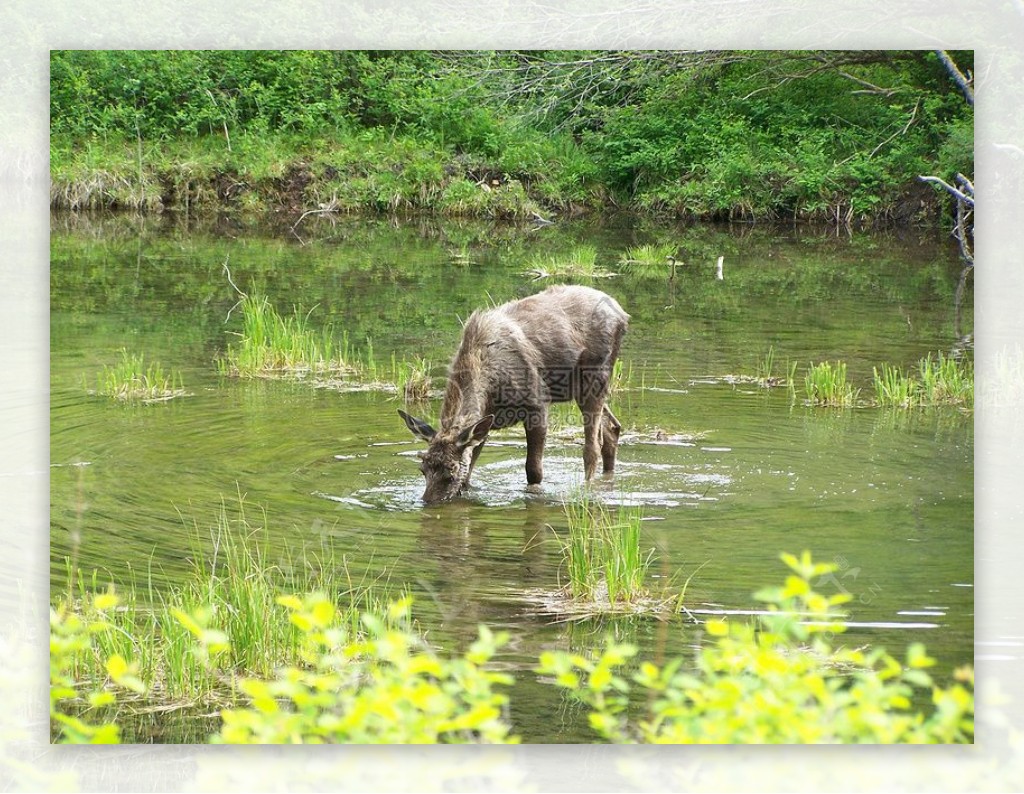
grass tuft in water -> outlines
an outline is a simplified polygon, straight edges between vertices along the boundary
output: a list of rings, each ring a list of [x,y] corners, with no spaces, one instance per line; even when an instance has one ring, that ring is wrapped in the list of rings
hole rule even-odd
[[[910,407],[920,402],[920,392],[919,383],[912,377],[904,373],[901,368],[883,363],[881,371],[873,367],[873,383],[876,401],[880,406],[893,407]]]
[[[967,357],[960,358],[948,357],[939,352],[935,359],[929,354],[919,361],[917,373],[904,373],[900,368],[886,364],[873,369],[873,382],[877,404],[882,406],[908,408],[918,406],[956,405],[973,408],[974,391],[973,362]]]
[[[308,321],[312,310],[304,315],[297,309],[290,318],[280,315],[264,295],[243,295],[239,305],[243,322],[243,329],[237,344],[229,345],[226,357],[219,362],[219,367],[224,373],[243,378],[268,377],[285,374],[302,375],[310,372],[341,371],[348,367],[332,339],[332,330],[329,326],[319,331],[312,329]]]
[[[628,247],[620,257],[620,263],[624,274],[637,277],[674,277],[677,267],[682,263],[675,260],[676,247],[670,244],[646,244],[638,246]]]
[[[362,388],[395,391],[409,401],[426,399],[431,390],[430,362],[421,358],[410,361],[400,360],[393,353],[389,364],[377,360],[372,340],[368,336],[362,348],[352,344],[345,329],[337,339],[331,324],[317,331],[309,325],[310,312],[295,310],[291,316],[281,316],[263,295],[244,295],[239,303],[244,324],[238,343],[229,345],[226,356],[218,361],[218,369],[224,375],[245,378],[315,377],[319,385]]]
[[[173,370],[166,372],[159,363],[146,364],[143,354],[128,353],[127,349],[122,349],[120,362],[111,367],[105,366],[98,378],[96,394],[127,402],[136,402],[149,403],[160,402],[187,395],[183,385],[181,374]]]
[[[847,380],[845,362],[839,361],[833,362],[825,361],[815,365],[812,364],[805,375],[805,392],[810,403],[816,405],[850,407],[855,404],[859,393]]]
[[[568,581],[563,591],[571,602],[569,611],[590,614],[617,612],[633,613],[662,611],[671,607],[674,598],[654,598],[645,583],[654,557],[654,549],[643,550],[641,534],[642,515],[638,509],[620,508],[613,511],[584,495],[580,498],[566,503],[565,508],[568,524],[567,536],[558,538]]]
[[[532,276],[534,281],[548,278],[572,280],[588,280],[613,277],[618,274],[598,267],[596,263],[598,250],[596,246],[589,244],[582,244],[573,248],[567,256],[551,256],[535,259],[525,274]]]
[[[959,358],[945,356],[940,351],[935,359],[929,354],[919,362],[919,371],[921,378],[921,390],[924,402],[931,405],[954,404],[973,407],[974,401],[974,380],[973,361],[966,356]]]

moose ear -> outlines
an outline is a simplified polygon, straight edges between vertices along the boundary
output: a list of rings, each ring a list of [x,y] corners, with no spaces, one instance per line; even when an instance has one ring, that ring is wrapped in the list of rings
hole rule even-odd
[[[461,449],[468,447],[474,447],[482,443],[491,429],[495,418],[493,414],[486,416],[462,430],[456,440],[456,445]]]
[[[436,432],[429,424],[406,413],[400,409],[397,410],[399,414],[405,422],[406,425],[414,436],[428,442],[432,440]]]

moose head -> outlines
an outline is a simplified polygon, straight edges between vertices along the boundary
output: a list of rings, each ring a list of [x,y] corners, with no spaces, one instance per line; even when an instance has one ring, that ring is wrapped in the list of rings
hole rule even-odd
[[[423,502],[429,505],[449,501],[461,493],[468,485],[472,469],[483,443],[494,422],[494,414],[473,421],[437,431],[424,421],[414,417],[399,409],[398,412],[413,435],[429,443],[426,451],[420,454],[420,469],[426,480],[426,487],[422,497]]]

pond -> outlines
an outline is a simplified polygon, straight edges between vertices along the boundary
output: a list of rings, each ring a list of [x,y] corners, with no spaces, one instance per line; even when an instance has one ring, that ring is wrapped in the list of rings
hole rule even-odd
[[[973,331],[972,297],[954,301],[960,272],[955,250],[940,233],[849,233],[796,227],[664,225],[628,217],[537,226],[390,219],[308,218],[297,229],[253,226],[223,219],[54,216],[51,225],[51,589],[65,588],[69,558],[102,581],[144,581],[158,592],[185,576],[220,512],[244,510],[262,527],[272,563],[286,566],[310,549],[330,549],[354,576],[411,592],[418,621],[432,642],[447,650],[466,649],[481,622],[512,636],[497,660],[514,675],[510,717],[523,742],[592,742],[584,714],[531,671],[541,650],[598,648],[609,633],[640,645],[642,659],[692,653],[703,633],[691,619],[618,618],[562,620],[543,611],[535,597],[565,582],[556,534],[567,526],[561,502],[577,491],[583,476],[578,414],[564,412],[569,431],[549,437],[542,493],[526,493],[522,430],[483,450],[469,500],[425,509],[414,441],[395,410],[407,406],[392,393],[319,388],[307,381],[241,380],[220,375],[216,362],[240,330],[235,287],[263,292],[282,314],[300,307],[314,327],[330,324],[353,340],[371,339],[375,357],[426,358],[439,386],[458,341],[461,323],[475,308],[530,294],[548,285],[529,271],[582,245],[597,247],[597,266],[618,275],[590,282],[615,297],[632,317],[621,358],[629,381],[610,403],[625,427],[615,480],[594,486],[603,501],[640,506],[645,548],[655,549],[654,581],[679,586],[690,577],[685,602],[696,618],[756,610],[753,591],[783,581],[779,552],[807,550],[840,568],[817,589],[852,594],[847,645],[880,644],[896,654],[920,639],[939,660],[939,679],[973,658],[973,415],[955,407],[912,410],[814,407],[803,403],[802,371],[812,362],[842,359],[863,396],[870,394],[872,367],[887,363],[913,367],[925,354],[954,349]],[[125,404],[91,394],[99,374],[126,349],[180,372],[188,396],[153,405]],[[677,246],[678,272],[631,275],[619,264],[626,247],[654,242]],[[125,735],[138,741],[187,741],[210,730],[187,720],[142,721]],[[770,349],[782,376],[789,361],[798,364],[797,390],[761,387],[750,378]],[[433,421],[440,406],[435,400],[408,409]],[[714,276],[721,255],[724,279]]]

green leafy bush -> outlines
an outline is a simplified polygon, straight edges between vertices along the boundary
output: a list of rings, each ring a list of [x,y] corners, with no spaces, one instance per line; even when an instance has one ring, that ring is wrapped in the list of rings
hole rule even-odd
[[[137,674],[137,665],[130,663],[121,655],[113,654],[102,660],[107,680],[98,680],[84,686],[79,675],[85,657],[95,655],[93,637],[110,629],[106,616],[117,607],[118,599],[110,592],[89,598],[78,612],[64,604],[50,610],[50,719],[59,743],[80,744],[115,744],[120,742],[120,727],[114,722],[91,722],[83,715],[87,711],[106,707],[115,702],[114,687],[138,693],[146,691]]]
[[[223,727],[213,739],[214,743],[421,743],[514,742],[502,712],[508,699],[493,688],[511,683],[511,676],[485,669],[485,665],[507,637],[481,626],[479,636],[464,656],[442,659],[413,632],[408,624],[410,600],[393,602],[384,618],[367,613],[362,616],[363,634],[355,635],[327,597],[315,594],[302,599],[290,595],[279,600],[290,610],[290,620],[303,633],[303,667],[287,666],[270,680],[246,679],[239,686],[250,701],[249,707],[223,710]]]
[[[911,644],[902,663],[881,649],[857,650],[833,647],[831,637],[844,629],[837,607],[850,599],[845,592],[829,597],[813,592],[812,581],[830,575],[836,566],[814,562],[806,551],[800,558],[786,554],[781,557],[791,571],[783,586],[762,591],[756,596],[768,605],[768,612],[755,623],[712,620],[704,624],[713,641],[701,648],[691,668],[679,657],[661,666],[644,661],[630,677],[625,668],[637,651],[633,645],[611,641],[597,658],[550,651],[541,656],[539,671],[578,697],[590,708],[590,725],[601,738],[616,743],[972,743],[974,731],[973,670],[957,670],[956,682],[945,688],[937,686],[925,670],[935,663],[920,643]],[[630,694],[647,704],[637,717],[631,713]],[[926,712],[913,704],[930,693],[932,708]]]

